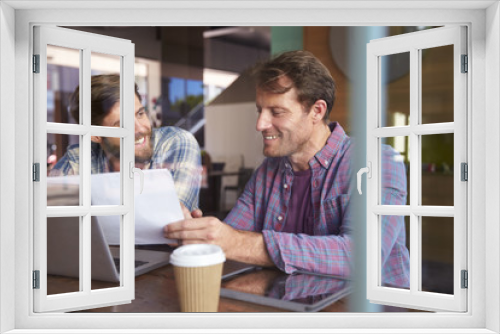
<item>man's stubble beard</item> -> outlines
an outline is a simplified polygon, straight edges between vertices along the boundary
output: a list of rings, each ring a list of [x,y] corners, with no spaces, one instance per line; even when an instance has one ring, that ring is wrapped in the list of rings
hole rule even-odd
[[[102,145],[103,149],[106,153],[108,159],[115,159],[119,160],[121,155],[120,150],[120,146],[115,145],[110,142],[108,138],[102,138]],[[147,155],[145,156],[137,156],[135,153],[135,147],[134,150],[135,162],[138,163],[142,163],[150,161],[152,157],[153,149],[153,142],[151,134],[149,137],[149,143],[148,147],[149,151]]]
[[[109,159],[113,158],[115,159],[120,159],[120,145],[115,145],[110,142],[108,138],[103,137],[102,139],[102,143],[101,144],[104,151]]]
[[[145,156],[139,155],[138,156],[134,149],[135,158],[135,162],[138,163],[145,163],[150,161],[152,157],[153,153],[153,137],[151,131],[147,136],[149,143],[147,147],[147,151]]]

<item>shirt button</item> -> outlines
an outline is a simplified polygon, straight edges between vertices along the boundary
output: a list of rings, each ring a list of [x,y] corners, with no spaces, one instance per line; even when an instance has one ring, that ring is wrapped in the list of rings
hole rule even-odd
[[[324,161],[325,165],[328,165],[328,161],[326,160]]]
[[[280,221],[284,218],[281,216],[282,215],[278,216],[277,220],[278,218],[278,221]]]
[[[287,189],[288,187],[288,185],[286,184],[284,184],[284,189]]]

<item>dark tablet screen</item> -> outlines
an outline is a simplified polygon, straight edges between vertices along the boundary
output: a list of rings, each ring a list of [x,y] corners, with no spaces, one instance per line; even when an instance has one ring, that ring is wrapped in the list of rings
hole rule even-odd
[[[341,299],[351,292],[351,281],[332,276],[301,272],[290,275],[278,270],[245,265],[240,265],[225,271],[222,279],[221,296],[253,303],[299,312],[314,312],[322,309]]]

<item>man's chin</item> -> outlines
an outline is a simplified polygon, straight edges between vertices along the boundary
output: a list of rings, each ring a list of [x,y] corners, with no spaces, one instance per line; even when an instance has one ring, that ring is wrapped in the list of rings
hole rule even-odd
[[[279,157],[280,155],[273,151],[269,150],[263,150],[263,155],[266,157],[270,158],[275,157]]]
[[[135,160],[137,163],[141,163],[148,162],[151,160],[153,154],[153,150],[151,146],[147,145],[149,146],[141,147],[137,149],[136,148],[134,152],[135,154]]]
[[[151,154],[136,154],[135,157],[135,162],[138,163],[142,163],[149,162],[151,160],[152,156]]]

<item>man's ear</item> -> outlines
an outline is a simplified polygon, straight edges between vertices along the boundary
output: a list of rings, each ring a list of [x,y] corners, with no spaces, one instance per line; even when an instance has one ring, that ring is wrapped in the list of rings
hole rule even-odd
[[[101,144],[102,142],[102,137],[98,136],[91,136],[91,141],[95,143]]]
[[[327,105],[325,101],[323,100],[317,100],[311,108],[313,113],[313,119],[315,122],[322,121],[327,111]]]

